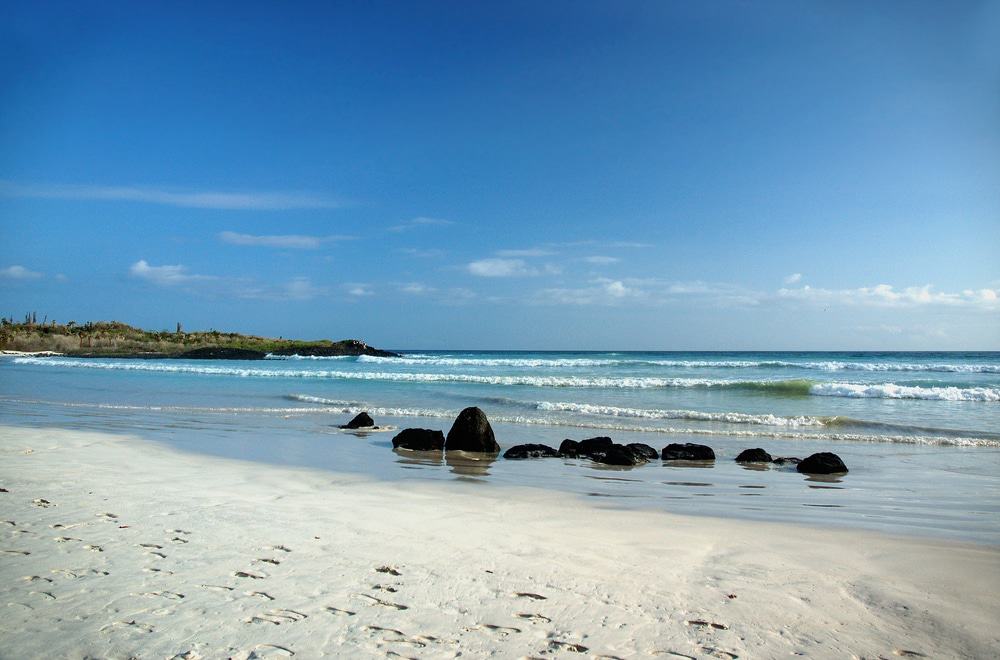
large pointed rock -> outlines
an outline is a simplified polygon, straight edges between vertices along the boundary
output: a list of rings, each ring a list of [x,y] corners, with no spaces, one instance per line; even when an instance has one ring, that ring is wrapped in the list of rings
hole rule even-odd
[[[447,435],[445,445],[447,452],[456,450],[470,452],[493,453],[499,453],[500,447],[496,441],[493,431],[484,412],[477,407],[470,407],[461,411]]]
[[[340,428],[352,430],[366,428],[374,428],[375,426],[374,422],[367,412],[361,412],[345,425],[341,425]]]

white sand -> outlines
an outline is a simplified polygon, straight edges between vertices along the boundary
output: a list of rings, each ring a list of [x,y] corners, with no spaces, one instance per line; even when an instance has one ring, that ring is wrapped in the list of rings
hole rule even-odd
[[[0,658],[98,658],[351,657],[525,657],[671,657],[892,657],[910,651],[933,657],[995,657],[1000,645],[1000,552],[994,548],[781,525],[596,509],[589,501],[543,491],[468,484],[377,483],[355,477],[184,454],[134,437],[0,427],[0,514]]]

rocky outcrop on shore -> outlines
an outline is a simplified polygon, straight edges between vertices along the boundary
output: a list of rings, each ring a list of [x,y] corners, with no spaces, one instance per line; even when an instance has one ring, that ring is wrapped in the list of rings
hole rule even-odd
[[[329,346],[303,346],[282,348],[271,351],[269,355],[278,356],[290,356],[295,355],[309,357],[362,356],[360,355],[379,357],[401,357],[401,354],[372,347],[360,340],[352,339],[341,341]]]
[[[362,429],[375,429],[376,428],[374,421],[367,412],[361,412],[346,424],[340,426],[339,428],[351,430]]]
[[[393,449],[403,449],[415,451],[440,451],[444,449],[445,445],[445,435],[439,430],[433,430],[418,428],[406,428],[399,433],[392,439]]]
[[[584,458],[603,465],[627,467],[637,466],[660,457],[664,463],[681,462],[708,463],[716,459],[715,451],[709,446],[693,443],[670,443],[659,452],[653,447],[643,443],[618,444],[605,435],[581,440],[564,439],[557,450],[545,444],[531,443],[512,446],[504,452],[503,458],[514,460],[542,458]],[[480,454],[496,455],[500,450],[492,428],[484,412],[476,406],[463,409],[455,420],[446,438],[442,431],[414,428],[403,429],[392,441],[394,449],[425,451],[470,452]],[[803,460],[795,457],[773,457],[765,450],[759,447],[742,450],[735,459],[736,463],[747,464],[748,469],[767,469],[758,464],[795,465],[799,473],[820,475],[848,473],[848,469],[838,455],[827,452],[816,453]],[[371,422],[365,413],[361,413],[355,420]],[[354,428],[346,425],[340,428]]]

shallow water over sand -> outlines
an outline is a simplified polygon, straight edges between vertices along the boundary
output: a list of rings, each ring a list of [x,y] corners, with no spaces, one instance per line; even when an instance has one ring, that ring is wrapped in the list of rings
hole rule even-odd
[[[1000,358],[995,354],[548,354],[447,353],[410,355],[400,360],[345,359],[248,362],[145,360],[0,359],[0,423],[135,433],[187,450],[260,461],[366,474],[404,484],[416,480],[458,480],[498,492],[507,487],[549,488],[577,493],[599,507],[656,508],[679,513],[800,522],[1000,543],[1000,404],[989,397],[1000,390]],[[359,410],[369,410],[381,426],[448,429],[455,413],[467,405],[481,406],[491,418],[501,447],[533,441],[558,446],[562,439],[609,435],[619,442],[643,442],[659,449],[672,442],[696,442],[713,446],[718,460],[708,464],[681,464],[658,461],[630,469],[603,467],[585,459],[491,460],[480,457],[392,451],[392,429],[363,435],[335,429]],[[817,451],[835,451],[851,470],[841,477],[805,477],[789,466],[741,466],[732,461],[742,449],[760,446],[776,456],[804,456]]]

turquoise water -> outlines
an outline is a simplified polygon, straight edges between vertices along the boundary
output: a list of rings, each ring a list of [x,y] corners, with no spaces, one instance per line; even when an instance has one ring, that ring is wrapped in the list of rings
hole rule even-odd
[[[120,360],[17,357],[0,358],[0,422],[133,432],[191,450],[267,461],[360,472],[384,479],[461,479],[499,488],[512,485],[566,490],[599,499],[602,505],[656,507],[678,512],[806,521],[1000,543],[1000,353],[611,353],[409,351],[402,358],[295,358],[246,361]],[[392,453],[391,431],[360,437],[333,428],[365,409],[382,425],[447,429],[457,412],[470,404],[483,408],[494,424],[501,446],[608,435],[622,442],[644,442],[659,448],[671,442],[695,441],[713,446],[720,459],[709,469],[654,463],[630,470],[600,469],[586,461],[490,462]],[[843,478],[811,481],[784,467],[750,471],[731,462],[741,449],[757,445],[776,455],[803,455],[823,449],[839,453],[852,471]]]

